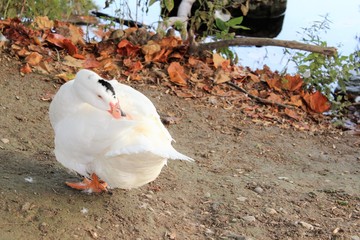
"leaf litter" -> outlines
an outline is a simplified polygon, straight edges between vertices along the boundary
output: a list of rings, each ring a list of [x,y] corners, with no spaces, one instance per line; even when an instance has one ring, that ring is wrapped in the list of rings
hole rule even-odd
[[[1,45],[5,52],[17,57],[21,61],[22,65],[19,70],[23,74],[38,71],[56,77],[62,82],[72,79],[77,71],[82,68],[91,69],[103,76],[110,79],[119,79],[119,81],[130,81],[161,85],[167,87],[171,93],[183,98],[197,98],[203,100],[211,107],[221,107],[225,109],[237,109],[248,118],[259,124],[267,125],[272,124],[279,124],[285,128],[292,127],[299,130],[329,129],[329,118],[322,114],[330,109],[331,105],[326,97],[320,92],[308,92],[303,89],[304,83],[300,75],[282,75],[269,69],[266,65],[261,69],[253,70],[247,67],[234,65],[217,53],[206,52],[201,56],[193,56],[188,53],[189,44],[174,36],[160,38],[153,32],[149,32],[141,28],[127,28],[120,37],[108,38],[114,30],[96,30],[104,39],[99,42],[85,42],[83,29],[70,23],[50,20],[46,17],[36,17],[30,26],[16,18],[12,19],[0,20],[0,28],[7,41]],[[236,89],[227,83],[235,85]],[[44,100],[50,99],[46,96]]]

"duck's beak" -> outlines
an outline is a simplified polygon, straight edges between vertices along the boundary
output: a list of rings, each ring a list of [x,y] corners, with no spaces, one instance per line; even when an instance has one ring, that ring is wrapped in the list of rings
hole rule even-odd
[[[115,103],[117,104],[110,103],[109,106],[110,104],[110,109],[107,111],[116,119],[120,119],[122,117],[126,117],[126,114],[122,111],[120,107],[119,102]]]

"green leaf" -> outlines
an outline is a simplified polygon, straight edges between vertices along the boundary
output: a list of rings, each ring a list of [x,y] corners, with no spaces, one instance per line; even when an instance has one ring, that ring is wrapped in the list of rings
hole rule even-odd
[[[224,31],[228,29],[228,27],[225,22],[218,18],[216,18],[216,26],[222,31]]]
[[[243,20],[243,16],[235,18],[233,18],[226,22],[226,25],[230,26],[228,27],[233,27],[237,25],[240,25],[241,24]]]
[[[231,28],[236,29],[250,30],[250,28],[243,26],[230,26]]]
[[[174,7],[174,0],[164,0],[165,5],[166,9],[170,12]]]
[[[149,2],[149,6],[151,6],[158,0],[150,0]]]

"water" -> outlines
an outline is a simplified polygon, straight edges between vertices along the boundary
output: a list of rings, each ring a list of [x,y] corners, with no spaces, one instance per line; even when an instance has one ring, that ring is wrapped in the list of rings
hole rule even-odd
[[[333,46],[338,47],[338,52],[343,55],[348,55],[360,48],[359,43],[354,36],[360,37],[360,4],[359,0],[347,0],[342,2],[333,0],[288,0],[286,13],[282,30],[276,39],[291,40],[299,40],[303,37],[297,32],[302,32],[302,28],[311,26],[316,21],[323,21],[323,16],[327,15],[329,20],[331,21],[330,28],[327,32],[320,35],[320,38],[328,43],[328,46]],[[234,51],[239,55],[241,65],[248,66],[253,69],[260,68],[265,64],[269,66],[272,70],[276,70],[283,71],[288,59],[284,58],[283,48],[275,47],[263,47],[259,48],[253,47],[233,47]],[[136,1],[126,1],[132,13],[126,12],[124,15],[125,18],[130,18],[142,22],[148,25],[154,24],[155,27],[158,20],[159,21],[160,6],[158,2],[151,6],[147,14],[142,13],[140,9],[136,12]],[[110,8],[99,10],[114,16],[116,15],[115,10],[122,6],[113,4]],[[293,65],[288,65],[288,73],[297,71]],[[97,3],[102,9],[104,0],[96,0]]]

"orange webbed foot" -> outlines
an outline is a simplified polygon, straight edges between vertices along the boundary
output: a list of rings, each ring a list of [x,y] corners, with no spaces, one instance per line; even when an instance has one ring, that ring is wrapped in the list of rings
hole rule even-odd
[[[108,186],[107,183],[99,179],[99,178],[94,172],[91,177],[91,179],[85,178],[84,179],[82,182],[65,182],[66,185],[70,187],[78,190],[82,190],[89,193],[94,193],[92,192],[98,193],[105,192],[109,191],[107,189]]]

